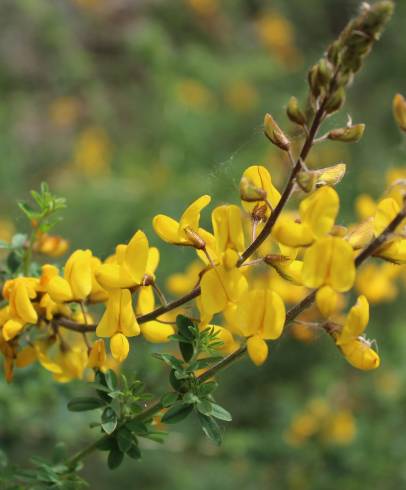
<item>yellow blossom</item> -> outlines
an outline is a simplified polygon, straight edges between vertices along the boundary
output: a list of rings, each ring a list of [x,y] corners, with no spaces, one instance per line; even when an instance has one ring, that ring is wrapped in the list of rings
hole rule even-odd
[[[161,239],[166,242],[177,245],[192,246],[198,248],[204,248],[204,242],[199,236],[199,223],[201,210],[209,204],[211,200],[210,196],[206,195],[203,195],[192,203],[184,212],[179,222],[175,221],[174,219],[162,214],[155,216],[153,223],[154,230]]]
[[[254,165],[247,168],[243,173],[240,184],[240,194],[243,208],[248,212],[251,213],[260,206],[265,206],[264,218],[268,217],[271,212],[269,205],[274,209],[280,200],[280,193],[273,185],[271,176],[268,170],[264,166]]]

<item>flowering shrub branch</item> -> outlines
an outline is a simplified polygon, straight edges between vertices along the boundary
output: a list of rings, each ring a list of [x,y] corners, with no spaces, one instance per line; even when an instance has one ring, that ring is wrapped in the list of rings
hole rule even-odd
[[[348,227],[336,224],[340,202],[335,187],[345,175],[346,166],[342,163],[310,170],[305,162],[313,146],[327,140],[353,144],[361,139],[366,126],[349,121],[346,127],[317,136],[324,121],[343,106],[347,89],[392,14],[393,3],[385,0],[371,5],[363,4],[358,16],[349,23],[319,61],[309,70],[309,96],[304,110],[293,96],[287,105],[287,116],[301,133],[303,140],[300,151],[269,113],[264,117],[264,135],[286,155],[292,166],[285,188],[280,195],[267,168],[259,165],[249,166],[240,181],[241,208],[236,205],[217,206],[212,213],[212,232],[200,227],[200,215],[212,199],[205,194],[187,207],[179,220],[160,214],[153,219],[154,232],[165,242],[195,250],[200,262],[172,278],[180,297],[168,303],[156,281],[156,271],[160,257],[158,249],[150,246],[146,235],[139,229],[128,243],[117,245],[115,253],[102,262],[88,250],[77,250],[70,255],[63,268],[47,263],[41,265],[33,260],[34,253],[57,257],[66,251],[67,241],[48,233],[56,223],[55,214],[66,205],[64,200],[53,196],[45,185],[33,196],[38,209],[21,202],[20,207],[31,222],[31,236],[15,235],[11,243],[0,244],[7,252],[0,316],[0,349],[3,355],[6,380],[12,381],[13,370],[37,362],[60,382],[86,378],[91,380],[95,395],[71,399],[67,407],[72,411],[98,410],[100,416],[95,425],[102,436],[70,458],[66,456],[56,467],[38,459],[32,472],[16,469],[13,473],[17,480],[31,484],[41,475],[42,481],[81,485],[77,472],[86,456],[97,450],[108,451],[108,466],[113,469],[120,465],[125,455],[138,460],[141,455],[139,440],[145,438],[160,442],[164,437],[163,426],[174,424],[194,414],[205,435],[218,445],[222,440],[221,423],[231,421],[231,414],[215,402],[216,375],[246,354],[259,367],[268,358],[270,341],[275,341],[307,309],[315,303],[311,325],[329,334],[343,357],[357,369],[376,370],[381,360],[364,333],[369,319],[369,302],[362,294],[346,314],[341,311],[340,299],[354,287],[359,267],[371,256],[396,264],[406,264],[405,206],[406,184],[402,178],[395,182],[366,219]],[[130,353],[130,338],[139,335],[152,343],[177,342],[179,352],[157,353],[153,356],[168,367],[171,390],[144,409],[145,401],[152,399],[141,380],[120,374],[120,365]],[[406,103],[401,95],[394,98],[394,115],[400,129],[405,131]],[[297,213],[285,209],[292,196],[298,196],[300,201]],[[94,321],[92,307],[100,303],[104,305],[103,316]],[[105,339],[109,339],[110,354],[106,348]]]

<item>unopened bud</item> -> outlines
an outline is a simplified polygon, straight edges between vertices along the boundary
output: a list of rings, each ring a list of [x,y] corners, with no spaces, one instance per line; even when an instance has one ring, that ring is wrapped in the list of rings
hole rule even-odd
[[[325,106],[325,111],[329,114],[331,114],[335,112],[341,108],[345,101],[345,93],[344,89],[341,87],[337,90],[329,97],[327,102]]]
[[[242,201],[251,202],[263,201],[266,198],[267,194],[265,190],[257,187],[247,178],[243,176],[240,182],[240,197]]]
[[[342,163],[338,163],[338,164],[315,171],[316,175],[317,173],[316,187],[320,187],[326,185],[335,186],[341,181],[345,174],[346,170],[346,164]]]
[[[320,95],[321,91],[321,87],[318,80],[318,66],[316,63],[310,70],[308,74],[308,81],[312,95],[316,98]]]
[[[318,64],[318,80],[321,86],[323,87],[327,87],[331,80],[333,76],[333,68],[331,64],[327,59],[323,58],[322,58]]]
[[[274,120],[270,114],[266,114],[264,120],[264,133],[269,140],[274,144],[284,151],[288,151],[290,148],[290,142],[284,133]]]
[[[334,129],[329,132],[327,137],[331,140],[343,142],[358,142],[363,135],[365,128],[365,124],[358,124],[347,127]]]
[[[395,120],[401,130],[406,132],[406,100],[400,93],[396,94],[393,100],[393,112]]]
[[[191,243],[193,247],[199,250],[203,250],[206,246],[206,243],[200,235],[194,231],[189,227],[185,227],[184,231]]]
[[[299,125],[303,126],[306,122],[306,117],[304,113],[300,110],[297,98],[292,96],[289,101],[287,106],[287,110],[286,110],[288,118],[293,122]]]
[[[317,176],[316,172],[310,171],[299,171],[296,177],[296,182],[301,189],[305,192],[308,193],[312,192],[315,188],[317,181]]]

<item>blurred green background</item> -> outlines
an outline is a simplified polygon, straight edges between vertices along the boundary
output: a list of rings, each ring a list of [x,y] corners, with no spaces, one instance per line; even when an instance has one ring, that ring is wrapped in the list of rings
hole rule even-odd
[[[141,227],[163,252],[158,273],[162,281],[189,262],[193,252],[162,245],[152,232],[151,219],[159,211],[176,217],[193,198],[208,192],[216,202],[237,202],[239,178],[244,168],[254,163],[267,165],[279,186],[286,175],[286,162],[261,134],[263,114],[270,111],[286,129],[290,128],[283,111],[291,95],[305,100],[307,71],[357,8],[359,1],[343,0],[2,0],[0,7],[0,238],[26,226],[14,203],[46,179],[53,191],[69,199],[63,222],[54,230],[70,239],[72,248],[90,248],[103,258]],[[406,449],[406,335],[400,285],[397,302],[374,306],[369,336],[377,339],[383,363],[376,373],[357,372],[345,363],[325,337],[305,344],[287,334],[272,350],[267,364],[259,370],[246,360],[223,374],[218,400],[233,413],[234,421],[227,426],[223,448],[211,446],[192,422],[176,426],[163,446],[147,444],[142,462],[128,461],[114,473],[107,470],[102,453],[91,457],[83,473],[95,489],[131,488],[177,490],[290,488],[294,489],[397,489],[406,487],[406,467],[403,460]],[[353,219],[355,196],[364,191],[376,198],[384,191],[386,171],[392,167],[405,167],[406,148],[391,115],[391,99],[396,92],[406,92],[406,45],[403,34],[406,18],[406,2],[399,2],[394,18],[350,90],[345,110],[327,123],[326,128],[345,125],[347,114],[368,126],[364,138],[357,146],[326,143],[316,149],[309,162],[319,167],[345,160],[349,171],[339,188],[342,204],[341,222]],[[60,438],[76,449],[94,437],[84,416],[66,412],[66,401],[72,393],[87,392],[83,382],[57,386],[45,371],[33,368],[18,373],[12,386],[0,380],[0,444],[14,462],[23,462],[33,455],[49,455]],[[148,388],[157,393],[163,392],[161,366],[150,358],[151,347],[137,341],[133,358],[125,368],[146,379]]]

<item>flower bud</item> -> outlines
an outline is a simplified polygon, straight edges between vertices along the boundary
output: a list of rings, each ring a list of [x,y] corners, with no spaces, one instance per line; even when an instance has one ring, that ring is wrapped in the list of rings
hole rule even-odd
[[[342,163],[338,163],[338,164],[328,167],[320,169],[314,172],[317,174],[316,187],[320,187],[326,185],[334,186],[338,184],[342,179],[345,174],[346,170],[346,164]]]
[[[396,94],[393,100],[393,112],[395,120],[401,130],[406,132],[406,100],[400,93]]]
[[[328,139],[335,141],[348,142],[358,142],[363,135],[365,128],[365,124],[358,124],[343,128],[339,128],[331,130],[328,134]]]
[[[317,176],[316,172],[310,171],[299,171],[296,177],[296,182],[301,189],[305,192],[308,193],[312,192],[315,188],[317,181]]]
[[[331,114],[337,111],[341,108],[345,101],[345,93],[344,89],[341,87],[336,91],[329,97],[327,102],[325,106],[325,110],[327,114]]]
[[[293,122],[299,125],[303,126],[306,122],[306,118],[304,113],[300,110],[297,98],[293,96],[292,96],[289,101],[287,106],[287,110],[286,110],[288,118]]]
[[[277,124],[274,120],[270,114],[266,114],[264,120],[264,134],[273,144],[277,146],[284,151],[288,151],[290,147],[290,142],[285,134]]]
[[[197,233],[190,228],[191,227],[187,227],[183,230],[191,243],[193,247],[199,250],[203,250],[206,247],[206,243],[204,239]]]
[[[266,198],[267,194],[265,190],[257,187],[253,185],[251,181],[247,178],[243,176],[240,182],[240,197],[242,201],[251,202],[263,201]]]

